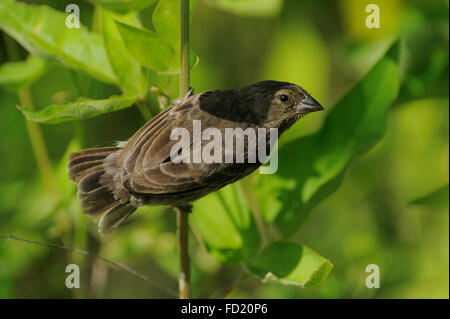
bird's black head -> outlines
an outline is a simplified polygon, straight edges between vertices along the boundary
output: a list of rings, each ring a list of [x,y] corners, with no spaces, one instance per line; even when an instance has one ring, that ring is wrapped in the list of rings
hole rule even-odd
[[[244,88],[240,89],[240,93],[247,101],[247,105],[255,116],[259,119],[260,123],[267,127],[279,127],[290,126],[301,117],[311,112],[323,110],[322,106],[300,86],[287,82],[267,81],[263,81]]]

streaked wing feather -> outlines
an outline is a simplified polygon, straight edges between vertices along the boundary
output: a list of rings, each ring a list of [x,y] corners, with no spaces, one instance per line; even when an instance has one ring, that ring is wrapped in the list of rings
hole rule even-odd
[[[220,119],[209,114],[205,117],[204,111],[199,106],[198,100],[200,95],[196,95],[177,105],[161,113],[146,124],[133,136],[125,147],[119,159],[119,165],[123,167],[122,179],[127,181],[127,186],[133,192],[147,194],[161,194],[159,195],[187,192],[203,188],[213,189],[220,185],[224,185],[234,180],[237,175],[226,171],[229,166],[225,165],[198,163],[173,163],[170,159],[170,153],[174,144],[180,140],[170,140],[170,136],[173,129],[180,127],[186,128],[192,136],[192,119],[202,119],[202,129],[207,127],[232,125],[232,123],[222,123]],[[190,149],[191,155],[198,150],[192,148],[192,143]]]
[[[123,168],[123,178],[128,179],[128,184],[132,192],[151,194],[176,193],[200,187],[202,177],[208,174],[207,166],[203,164],[190,164],[182,163],[176,164],[170,161],[170,152],[174,144],[178,142],[177,140],[170,140],[170,136],[173,129],[185,126],[186,120],[191,117],[190,114],[195,107],[193,103],[195,96],[161,113],[146,124],[133,136],[125,147],[119,159],[119,163]]]

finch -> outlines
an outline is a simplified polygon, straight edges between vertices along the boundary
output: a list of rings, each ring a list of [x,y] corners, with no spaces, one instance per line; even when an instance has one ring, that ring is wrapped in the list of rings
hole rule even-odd
[[[91,215],[98,221],[100,233],[105,234],[115,229],[141,205],[167,205],[175,207],[186,207],[192,202],[246,176],[258,168],[263,163],[249,161],[252,146],[248,137],[245,142],[243,156],[245,162],[223,161],[224,156],[233,152],[235,146],[220,140],[216,145],[221,147],[220,151],[222,160],[217,161],[191,160],[209,143],[206,138],[196,142],[191,140],[180,143],[173,134],[177,128],[183,128],[195,139],[195,121],[201,124],[203,130],[214,129],[225,137],[227,129],[240,129],[245,132],[249,129],[277,129],[279,136],[307,113],[323,110],[322,106],[301,87],[287,82],[264,81],[243,88],[211,91],[189,96],[170,107],[151,119],[128,140],[111,147],[86,149],[70,155],[68,167],[70,179],[78,184],[78,194],[84,213]],[[267,137],[263,145],[270,150],[269,141]],[[183,147],[174,153],[174,147],[177,143]],[[189,151],[181,156],[180,151]]]

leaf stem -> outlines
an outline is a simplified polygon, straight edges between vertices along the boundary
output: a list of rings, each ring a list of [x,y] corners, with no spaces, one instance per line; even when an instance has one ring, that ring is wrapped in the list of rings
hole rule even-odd
[[[179,290],[179,297],[182,299],[186,299],[190,298],[190,264],[188,248],[188,214],[186,210],[178,207],[177,212],[177,226],[180,256]],[[180,53],[181,57],[180,66],[180,98],[182,99],[188,92],[190,85],[189,45],[189,21],[190,17],[189,0],[180,0]]]

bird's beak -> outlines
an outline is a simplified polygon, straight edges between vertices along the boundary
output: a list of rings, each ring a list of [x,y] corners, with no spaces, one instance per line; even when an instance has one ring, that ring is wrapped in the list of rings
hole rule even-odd
[[[298,113],[302,114],[306,114],[312,112],[320,111],[325,109],[320,105],[321,104],[309,95],[306,95],[306,98],[298,105],[297,109]]]

